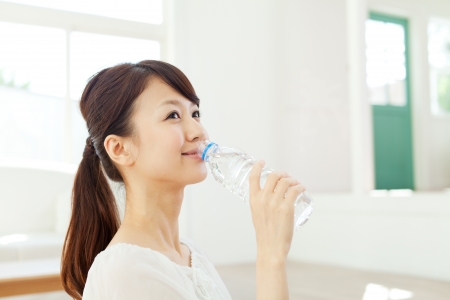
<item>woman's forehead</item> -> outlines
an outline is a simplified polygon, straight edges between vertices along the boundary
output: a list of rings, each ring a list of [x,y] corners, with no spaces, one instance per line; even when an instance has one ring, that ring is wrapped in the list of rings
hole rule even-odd
[[[156,79],[152,79],[144,90],[139,96],[136,100],[139,104],[137,106],[139,110],[147,110],[156,111],[169,105],[184,106],[189,107],[197,105],[187,99],[166,83],[158,78],[154,78]]]

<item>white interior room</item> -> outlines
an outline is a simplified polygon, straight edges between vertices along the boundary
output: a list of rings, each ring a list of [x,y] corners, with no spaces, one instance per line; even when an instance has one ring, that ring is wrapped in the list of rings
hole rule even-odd
[[[290,273],[289,284],[291,299],[355,299],[368,300],[411,299],[450,299],[450,2],[446,0],[231,0],[227,1],[211,0],[85,1],[1,0],[0,8],[0,287],[13,279],[58,271],[62,245],[69,221],[71,187],[89,133],[77,105],[84,86],[89,77],[102,68],[123,62],[136,62],[146,59],[160,59],[176,65],[188,76],[201,100],[202,121],[211,139],[221,145],[236,147],[266,162],[273,169],[286,171],[305,185],[315,204],[310,220],[295,233],[288,258],[298,277]],[[375,155],[373,107],[387,105],[373,102],[375,89],[368,80],[372,66],[368,62],[368,21],[375,14],[407,21],[407,62],[400,63],[409,80],[406,86],[411,124],[412,184],[410,188],[381,188],[376,178],[378,168]],[[251,299],[255,297],[253,271],[256,255],[256,241],[249,207],[209,176],[205,181],[187,188],[180,218],[180,233],[203,248],[224,278],[234,299]],[[0,299],[70,299],[62,290],[37,293],[1,294]],[[126,195],[119,185],[111,183],[121,209]],[[240,282],[232,281],[245,273],[251,274]],[[384,67],[394,70],[387,59]],[[390,84],[389,78],[382,85],[383,89]]]

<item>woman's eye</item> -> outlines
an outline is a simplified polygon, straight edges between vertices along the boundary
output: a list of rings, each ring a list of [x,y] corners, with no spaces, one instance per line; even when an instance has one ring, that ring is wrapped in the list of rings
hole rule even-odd
[[[193,117],[196,118],[200,118],[200,111],[196,111],[193,113]]]
[[[179,112],[172,112],[172,114],[171,112],[167,118],[167,119],[176,118],[174,119],[179,118],[180,118],[179,114],[177,113]]]

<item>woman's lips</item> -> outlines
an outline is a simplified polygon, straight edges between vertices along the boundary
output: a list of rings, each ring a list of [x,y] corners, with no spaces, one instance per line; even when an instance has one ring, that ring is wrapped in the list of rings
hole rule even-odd
[[[202,159],[198,152],[198,148],[193,148],[195,149],[192,149],[186,152],[182,153],[183,156],[191,158],[197,160],[202,161]]]
[[[197,155],[198,153],[198,148],[194,148],[196,149],[193,149],[187,152],[182,153],[182,155]]]

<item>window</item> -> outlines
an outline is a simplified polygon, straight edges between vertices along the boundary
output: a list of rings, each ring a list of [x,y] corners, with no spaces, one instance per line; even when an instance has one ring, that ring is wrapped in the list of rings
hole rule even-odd
[[[167,25],[162,22],[162,0],[111,1],[99,0],[82,1],[13,0],[0,2],[0,10],[11,12],[7,20],[0,18],[0,109],[0,138],[5,142],[0,144],[0,158],[36,159],[66,162],[78,164],[81,159],[88,133],[85,122],[79,110],[79,99],[88,79],[98,71],[106,67],[125,62],[136,62],[146,59],[160,59],[166,55],[161,49],[167,49],[164,43]],[[76,32],[67,28],[77,28]],[[23,15],[31,16],[24,20]],[[151,23],[162,23],[157,25]]]
[[[3,142],[0,147],[0,157],[30,158],[63,161],[63,133],[64,97],[66,92],[65,63],[66,46],[65,39],[65,32],[60,29],[10,23],[0,22],[0,41],[5,46],[0,47],[0,123],[0,137]]]
[[[429,22],[428,31],[428,45],[430,72],[431,98],[431,108],[434,115],[450,114],[450,21],[437,19],[433,19]]]
[[[366,50],[367,64],[366,62],[367,80],[371,104],[376,105],[406,106],[405,81],[406,76],[405,55],[405,42],[404,38],[405,34],[403,26],[397,24],[370,19],[366,21],[366,42],[367,46]]]
[[[135,62],[149,58],[160,59],[160,52],[159,43],[154,41],[105,35],[80,32],[72,32],[70,36],[70,73],[71,83],[70,87],[71,91],[70,95],[73,100],[78,100],[86,84],[86,80],[97,71],[120,62]]]
[[[30,5],[48,8],[82,13],[108,17],[133,21],[157,24],[161,24],[163,19],[162,14],[162,0],[62,0],[8,0],[4,1],[15,3]]]
[[[0,22],[0,38],[2,46],[0,49],[0,70],[2,78],[2,86],[6,86],[20,88],[34,93],[58,97],[64,97],[66,90],[65,71],[65,56],[66,52],[65,31],[61,29],[10,23]]]

